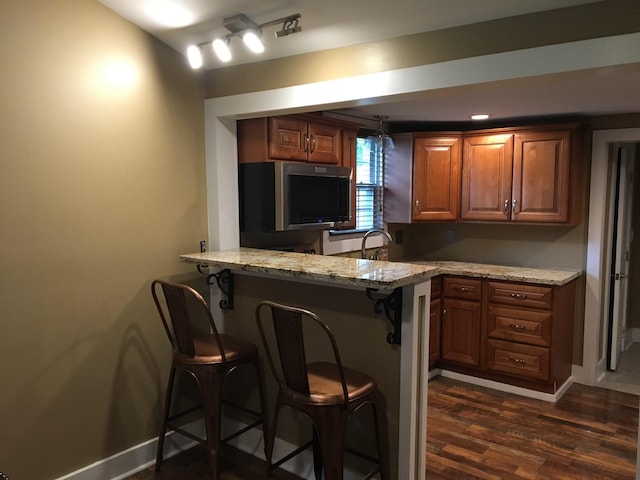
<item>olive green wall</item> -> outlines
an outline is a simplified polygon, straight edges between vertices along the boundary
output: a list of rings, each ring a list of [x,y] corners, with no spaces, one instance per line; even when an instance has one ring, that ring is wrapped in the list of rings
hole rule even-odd
[[[225,329],[227,333],[239,335],[263,347],[257,328],[254,311],[258,303],[265,299],[309,309],[318,315],[331,329],[336,338],[343,365],[366,373],[375,378],[386,403],[388,422],[388,448],[392,478],[397,478],[397,458],[398,440],[400,349],[385,342],[390,325],[383,314],[374,314],[374,302],[367,297],[364,291],[332,287],[239,275],[234,275],[234,310],[225,315]],[[348,445],[364,450],[372,455],[376,452],[369,408],[363,409],[349,425]],[[284,410],[278,428],[278,437],[299,446],[310,439],[309,423]],[[321,331],[310,329],[305,331],[306,339],[305,349],[308,361],[331,360],[331,353]],[[275,382],[265,360],[264,366],[269,392],[269,403],[272,410],[277,390]],[[304,432],[307,436],[297,436],[295,432]]]
[[[178,263],[178,254],[196,250],[207,234],[202,88],[200,79],[186,66],[183,57],[93,0],[6,0],[0,8],[0,57],[3,67],[0,94],[0,354],[2,389],[0,400],[0,470],[12,479],[53,479],[157,436],[159,405],[168,372],[170,348],[153,307],[148,285],[154,277],[193,278],[193,268]]]
[[[52,479],[140,443],[156,435],[158,410],[170,354],[147,291],[152,277],[164,277],[204,286],[191,267],[178,264],[176,255],[197,249],[197,242],[207,236],[203,116],[203,99],[372,72],[525,47],[637,31],[640,13],[637,0],[609,0],[576,8],[395,39],[286,59],[208,71],[200,78],[186,67],[184,58],[93,0],[6,0],[0,9],[0,57],[3,67],[0,95],[0,206],[0,306],[3,394],[0,400],[0,469],[14,479]],[[611,121],[612,128],[640,125],[637,115]],[[365,342],[381,343],[378,330],[368,332]],[[558,241],[574,241],[572,231]]]

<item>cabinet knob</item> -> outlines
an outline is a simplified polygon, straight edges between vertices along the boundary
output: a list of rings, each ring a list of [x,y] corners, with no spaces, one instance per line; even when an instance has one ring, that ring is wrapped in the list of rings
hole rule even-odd
[[[517,210],[517,201],[515,198],[512,202],[512,213],[514,214],[518,213]]]
[[[416,215],[419,214],[419,208],[420,202],[419,200],[415,200],[415,213]]]
[[[515,293],[511,293],[510,296],[515,299],[522,300],[523,300],[527,298],[527,295],[525,294]]]
[[[467,287],[457,287],[454,289],[458,292],[462,293],[466,293],[470,291],[471,289]]]
[[[526,360],[520,358],[512,357],[508,357],[511,361],[519,365],[521,365],[526,364]]]
[[[503,208],[503,212],[506,213],[508,212],[509,205],[509,201],[507,198],[504,202]]]
[[[310,152],[313,153],[315,150],[316,143],[316,139],[315,136],[312,136],[311,139],[311,148]]]
[[[523,331],[527,328],[523,325],[510,323],[509,326],[511,328],[514,330],[519,331]]]
[[[307,153],[309,149],[309,145],[310,139],[308,135],[305,135],[304,141],[303,144],[303,150],[306,154]]]

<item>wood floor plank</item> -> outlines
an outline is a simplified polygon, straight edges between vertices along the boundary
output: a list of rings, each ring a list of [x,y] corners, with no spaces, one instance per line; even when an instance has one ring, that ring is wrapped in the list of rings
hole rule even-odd
[[[440,479],[483,478],[461,467],[470,462],[477,471],[484,465],[485,474],[496,475],[503,479],[602,479],[631,480],[635,478],[638,418],[638,396],[575,384],[557,404],[517,396],[460,383],[454,380],[438,377],[429,383],[427,477]],[[442,469],[442,457],[455,450],[460,445],[466,452],[475,452],[466,458],[462,454],[456,457],[457,467],[449,457],[448,469]],[[432,464],[437,466],[432,477]]]
[[[557,404],[527,398],[476,386],[443,377],[437,377],[429,383],[427,432],[426,475],[428,480],[635,480],[639,396],[574,383]],[[202,480],[210,478],[204,454],[200,448],[194,448],[165,462],[158,474],[151,467],[128,480]],[[264,462],[241,452],[227,449],[221,480],[254,480],[264,478]],[[270,479],[301,480],[295,476],[280,470]]]

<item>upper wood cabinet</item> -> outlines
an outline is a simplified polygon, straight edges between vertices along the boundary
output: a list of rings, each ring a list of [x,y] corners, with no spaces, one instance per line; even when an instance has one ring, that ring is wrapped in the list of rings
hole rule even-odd
[[[584,134],[584,129],[575,124],[478,130],[469,132],[406,133],[394,135],[395,148],[386,153],[385,164],[384,220],[391,223],[409,223],[425,221],[517,222],[574,225],[579,224],[583,182],[581,174]]]
[[[395,148],[385,154],[385,175],[384,218],[386,222],[399,223],[417,222],[427,220],[456,220],[458,216],[460,192],[461,135],[440,133],[436,135],[414,134],[405,134],[394,136]]]
[[[513,131],[485,132],[463,136],[461,212],[461,220],[472,221],[503,221],[537,223],[579,224],[579,211],[582,181],[579,175],[580,170],[581,134],[575,127],[541,127],[533,129],[518,129]]]
[[[344,128],[357,130],[357,126],[336,120],[310,115],[293,115],[289,116],[279,116],[238,121],[238,158],[240,163],[261,162],[272,160],[303,161],[305,162],[343,165],[343,153],[344,147],[342,137]],[[355,146],[355,136],[353,140]]]
[[[461,208],[461,220],[477,220],[506,221],[510,219],[510,210],[513,163],[513,135],[509,134],[494,135],[485,134],[474,136],[465,136],[463,144]]]
[[[357,195],[356,189],[357,155],[357,128],[353,127],[344,127],[342,130],[342,166],[348,167],[352,168],[353,186],[351,195],[352,209],[351,222],[343,227],[343,229],[351,229],[356,227],[356,217]]]

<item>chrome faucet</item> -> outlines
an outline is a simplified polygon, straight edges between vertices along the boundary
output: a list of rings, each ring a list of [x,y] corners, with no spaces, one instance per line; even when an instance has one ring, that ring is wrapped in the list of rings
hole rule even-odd
[[[382,229],[378,228],[373,229],[369,230],[364,234],[362,239],[361,254],[361,259],[366,259],[366,239],[370,236],[374,234],[381,234],[387,238],[387,246],[392,240],[392,236],[386,231]],[[381,250],[379,247],[375,252],[370,259],[376,260],[380,259]]]

